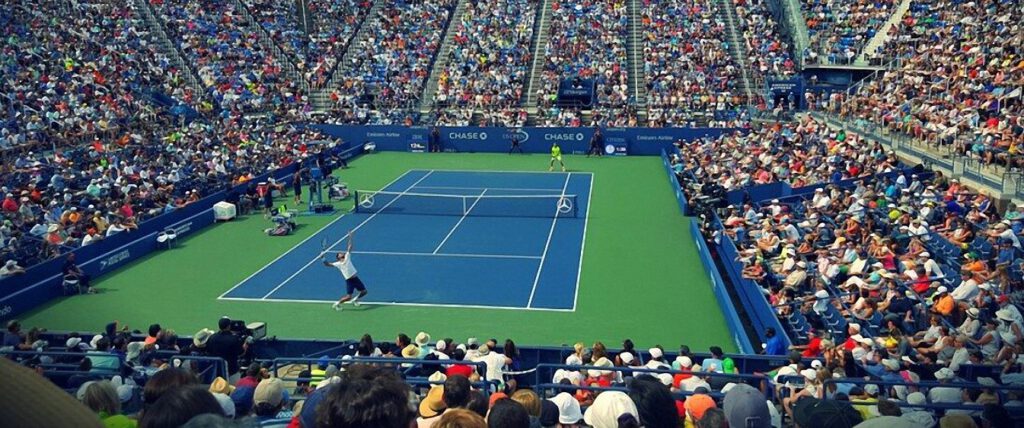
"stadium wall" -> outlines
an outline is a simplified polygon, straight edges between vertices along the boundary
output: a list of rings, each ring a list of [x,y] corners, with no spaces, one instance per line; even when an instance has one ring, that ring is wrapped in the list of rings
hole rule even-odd
[[[539,127],[506,128],[502,127],[438,127],[442,146],[446,151],[508,153],[513,135],[518,135],[522,150],[529,153],[548,153],[553,142],[558,142],[564,153],[586,153],[596,128]],[[724,134],[743,130],[736,128],[602,128],[605,143],[604,152],[610,155],[642,155],[657,156],[665,149],[671,148],[674,142],[681,139],[690,140],[703,137],[717,137]],[[375,143],[377,150],[423,152],[428,150],[431,127],[418,126],[311,125],[324,133],[351,143]]]

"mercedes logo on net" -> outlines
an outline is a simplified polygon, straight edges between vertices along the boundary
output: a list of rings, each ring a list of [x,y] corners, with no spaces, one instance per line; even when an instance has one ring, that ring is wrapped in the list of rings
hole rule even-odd
[[[567,197],[560,197],[557,204],[557,208],[559,213],[563,214],[567,214],[572,212],[573,207],[573,203],[571,199]]]
[[[369,208],[373,207],[375,203],[374,199],[374,195],[370,194],[362,194],[360,198],[359,205],[364,208]]]

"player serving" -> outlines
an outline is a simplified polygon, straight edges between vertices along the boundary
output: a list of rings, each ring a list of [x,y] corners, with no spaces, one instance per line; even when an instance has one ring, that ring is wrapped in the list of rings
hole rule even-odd
[[[342,310],[342,303],[350,302],[355,306],[359,306],[358,300],[368,294],[365,286],[357,275],[357,271],[352,262],[351,257],[351,253],[353,246],[353,239],[354,231],[350,231],[346,251],[336,253],[336,262],[330,262],[323,260],[324,266],[337,268],[345,279],[347,293],[331,306],[338,311]],[[352,297],[356,290],[359,294]],[[320,255],[325,255],[326,251]]]
[[[562,172],[565,172],[566,170],[562,157],[561,149],[557,142],[558,141],[553,141],[551,149],[551,160],[549,166],[549,171],[552,171],[556,161],[560,164]]]

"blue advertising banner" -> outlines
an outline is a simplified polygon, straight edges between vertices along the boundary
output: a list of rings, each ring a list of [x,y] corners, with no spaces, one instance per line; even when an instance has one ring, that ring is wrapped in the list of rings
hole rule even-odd
[[[583,154],[588,150],[595,128],[585,127],[529,127],[515,128],[493,127],[439,127],[440,142],[444,151],[505,153],[509,150],[513,135],[518,136],[521,148],[528,153],[548,153],[553,143],[557,142],[565,153]],[[603,128],[605,154],[659,156],[663,149],[669,150],[677,140],[690,140],[703,137],[718,137],[724,133],[747,132],[739,128]],[[422,151],[429,141],[430,127],[340,125],[309,125],[329,135],[354,144],[373,142],[380,151]]]
[[[559,85],[557,100],[558,105],[570,107],[588,107],[593,105],[595,98],[595,82],[591,79],[570,79],[568,80],[562,80]]]
[[[732,335],[735,344],[740,353],[751,354],[756,352],[748,337],[734,305],[726,289],[725,283],[711,258],[710,250],[704,241],[698,222],[695,218],[690,218],[690,224],[691,234],[695,240],[702,263],[712,283],[713,292]]]

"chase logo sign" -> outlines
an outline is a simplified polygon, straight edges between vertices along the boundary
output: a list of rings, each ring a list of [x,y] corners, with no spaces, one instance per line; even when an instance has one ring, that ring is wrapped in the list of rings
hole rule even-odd
[[[417,142],[413,142],[409,144],[409,148],[411,152],[422,152],[426,150],[426,146],[422,143]]]
[[[517,136],[520,143],[524,143],[529,140],[530,134],[526,132],[521,129],[519,129],[513,134]]]
[[[123,261],[124,261],[130,257],[130,250],[124,250],[114,254],[100,261],[100,270],[104,270],[109,267],[112,267]]]
[[[544,136],[545,141],[584,141],[584,133],[545,133]]]
[[[487,140],[488,136],[487,132],[449,132],[449,139],[468,140],[474,140],[483,141]]]

